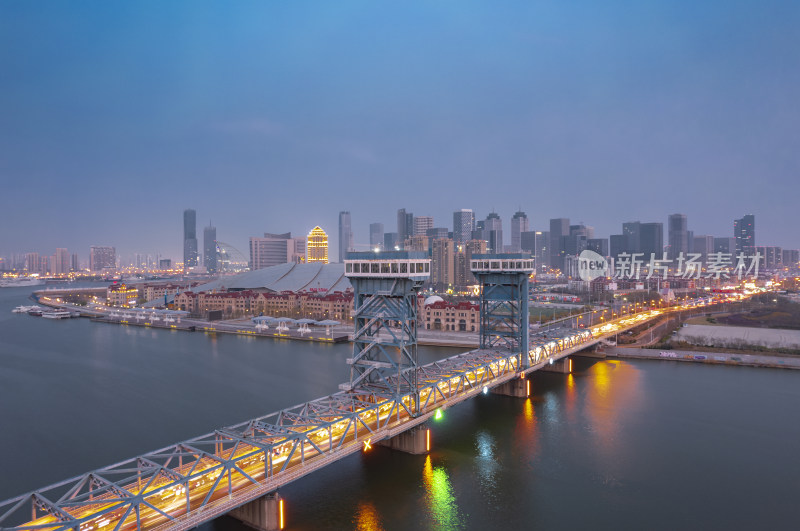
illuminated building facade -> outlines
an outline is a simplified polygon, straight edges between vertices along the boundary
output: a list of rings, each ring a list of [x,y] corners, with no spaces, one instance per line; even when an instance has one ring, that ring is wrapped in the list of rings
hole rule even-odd
[[[307,241],[307,262],[314,262],[329,263],[328,250],[328,237],[324,230],[317,226],[308,234]]]

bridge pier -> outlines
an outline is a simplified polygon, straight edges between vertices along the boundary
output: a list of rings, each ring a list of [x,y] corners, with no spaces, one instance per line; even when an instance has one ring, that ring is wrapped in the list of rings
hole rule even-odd
[[[569,357],[565,357],[551,363],[545,364],[540,370],[544,372],[554,372],[564,374],[568,374],[572,372],[572,361]]]
[[[284,521],[283,500],[277,492],[264,496],[247,503],[229,512],[228,515],[259,531],[275,531],[284,529]]]
[[[423,425],[414,427],[389,439],[378,442],[377,444],[396,450],[416,455],[424,454],[430,451],[430,446],[431,442],[430,435],[430,429]]]
[[[529,397],[532,390],[532,383],[530,378],[515,378],[505,383],[494,387],[490,390],[493,394],[523,398]]]

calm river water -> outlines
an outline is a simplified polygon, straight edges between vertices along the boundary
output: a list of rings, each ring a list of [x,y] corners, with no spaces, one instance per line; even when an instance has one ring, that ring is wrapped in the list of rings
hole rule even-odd
[[[284,488],[289,529],[797,529],[800,488],[800,371],[713,366],[664,361],[576,360],[574,375],[535,374],[535,398],[524,400],[486,394],[446,411],[442,419],[432,423],[433,451],[428,456],[412,456],[382,448],[348,458]],[[14,306],[28,303],[29,289],[0,289],[0,500],[209,431],[331,393],[348,377],[349,345],[331,345],[159,330],[94,323],[86,319],[56,321],[9,313]],[[202,527],[206,531],[236,531],[248,528],[225,516]],[[457,353],[452,349],[420,347],[422,363]]]

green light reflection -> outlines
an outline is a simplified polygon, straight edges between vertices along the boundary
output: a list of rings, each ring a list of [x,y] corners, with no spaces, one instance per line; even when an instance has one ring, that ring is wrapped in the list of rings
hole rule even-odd
[[[433,467],[430,455],[427,455],[423,471],[423,480],[427,491],[426,500],[432,521],[432,529],[455,529],[464,527],[448,475],[445,469],[441,467]]]

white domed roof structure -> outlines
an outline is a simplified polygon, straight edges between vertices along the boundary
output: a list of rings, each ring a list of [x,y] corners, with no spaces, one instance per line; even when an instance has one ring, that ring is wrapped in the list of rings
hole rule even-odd
[[[431,297],[426,298],[424,302],[424,306],[427,306],[434,303],[439,302],[443,302],[443,299],[439,296],[435,295],[429,296]]]

